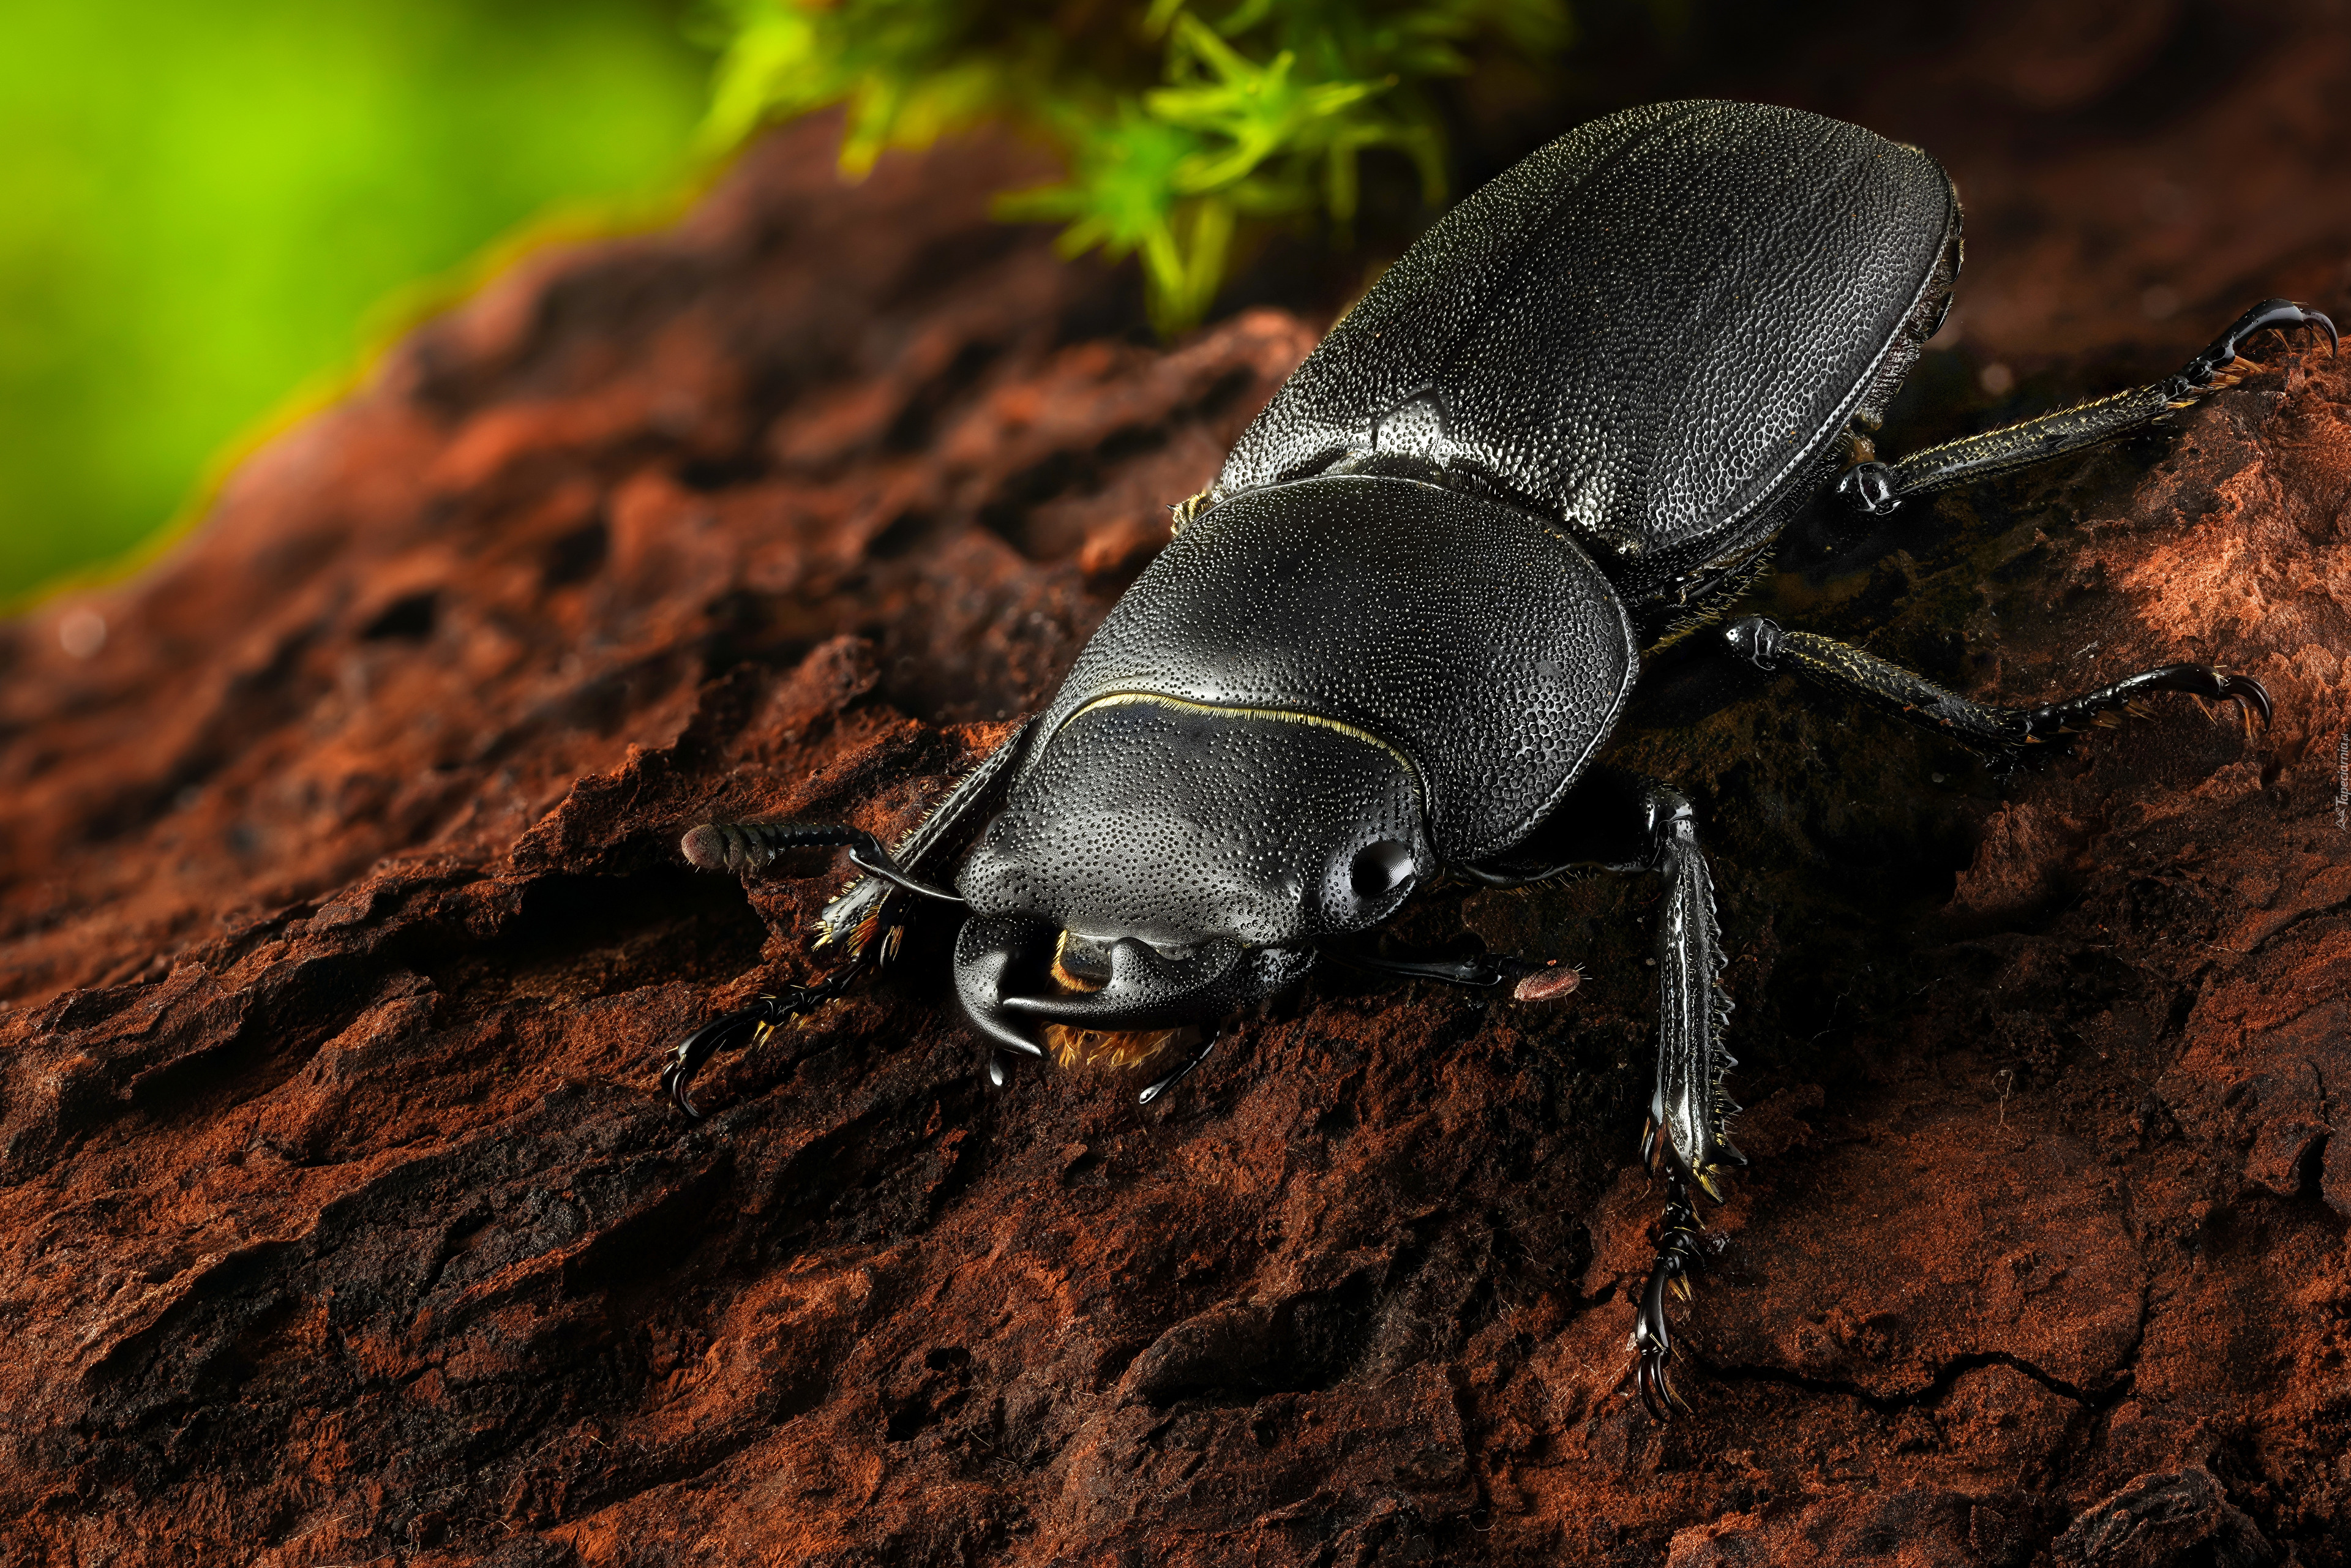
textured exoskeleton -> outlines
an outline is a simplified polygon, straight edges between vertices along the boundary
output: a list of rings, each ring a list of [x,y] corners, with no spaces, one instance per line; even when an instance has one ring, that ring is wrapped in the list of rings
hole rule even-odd
[[[1176,508],[1178,534],[1113,608],[1052,700],[894,851],[848,829],[699,827],[685,846],[696,862],[747,869],[790,845],[840,843],[869,874],[823,911],[821,944],[851,960],[834,977],[705,1026],[679,1045],[667,1077],[674,1096],[710,1051],[837,993],[926,900],[967,906],[953,960],[956,995],[982,1036],[1030,1055],[1050,1028],[1130,1036],[1207,1031],[1144,1096],[1147,1103],[1205,1054],[1219,1018],[1301,979],[1327,948],[1385,922],[1417,887],[1444,873],[1515,883],[1591,864],[1661,873],[1659,1064],[1643,1156],[1668,1186],[1656,1263],[1634,1328],[1641,1396],[1661,1413],[1673,1399],[1666,1290],[1686,1286],[1700,1255],[1690,1193],[1742,1161],[1725,1136],[1723,960],[1708,869],[1686,799],[1597,762],[1651,647],[1719,615],[1761,565],[1776,532],[1834,478],[1860,510],[2110,439],[2231,380],[2239,340],[2263,328],[2331,324],[2289,301],[2264,301],[2174,378],[1885,465],[1865,440],[1946,311],[1960,256],[1960,209],[1949,178],[1928,154],[1818,115],[1767,106],[1692,101],[1641,108],[1583,126],[1453,207],[1340,322],[1245,433],[1208,489]],[[2015,709],[1973,703],[1859,651],[1750,616],[1724,630],[1730,654],[1797,672],[2006,760],[2154,687],[2231,697],[2267,717],[2258,684],[2199,666],[2168,666],[2058,704]],[[1537,966],[1506,958],[1413,962],[1351,955],[1354,963],[1467,984],[1556,989]]]

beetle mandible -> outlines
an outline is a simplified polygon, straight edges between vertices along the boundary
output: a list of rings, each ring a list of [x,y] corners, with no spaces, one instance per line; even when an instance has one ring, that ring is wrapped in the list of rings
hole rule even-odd
[[[1641,1158],[1666,1188],[1656,1260],[1632,1327],[1641,1398],[1661,1418],[1677,1404],[1665,1293],[1687,1291],[1702,1256],[1692,1196],[1744,1161],[1726,1136],[1724,956],[1693,807],[1670,787],[1596,762],[1650,650],[1719,618],[1762,568],[1782,525],[1830,483],[1860,513],[2116,439],[2242,377],[2241,343],[2262,329],[2335,330],[2326,317],[2283,298],[2262,301],[2172,377],[1885,464],[1867,437],[1947,310],[1960,260],[1960,208],[1949,174],[1928,154],[1843,122],[1785,108],[1700,100],[1638,108],[1584,125],[1539,151],[1452,208],[1344,316],[1245,432],[1207,490],[1176,507],[1176,535],[1110,612],[1044,712],[1023,724],[895,847],[847,827],[705,823],[684,835],[695,863],[747,872],[790,847],[842,845],[864,876],[820,912],[818,946],[846,957],[830,977],[704,1025],[674,1048],[663,1082],[689,1116],[688,1082],[704,1061],[833,997],[895,951],[907,920],[935,903],[961,908],[954,989],[974,1029],[1001,1051],[1037,1056],[1054,1030],[1114,1034],[1144,1053],[1192,1038],[1140,1098],[1149,1104],[1208,1052],[1218,1020],[1301,979],[1322,957],[1527,996],[1561,988],[1562,974],[1510,957],[1409,961],[1348,949],[1442,873],[1510,886],[1587,865],[1660,874],[1658,1059]],[[2271,701],[2257,681],[2201,665],[2163,665],[2068,699],[2025,708],[1976,703],[1858,649],[1750,615],[1720,632],[1730,654],[1809,680],[2010,764],[2152,689],[2231,699],[2266,723]]]

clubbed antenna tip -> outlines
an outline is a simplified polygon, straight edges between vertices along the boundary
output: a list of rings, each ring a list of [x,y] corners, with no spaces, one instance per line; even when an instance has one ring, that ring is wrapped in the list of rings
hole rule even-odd
[[[686,860],[695,867],[707,871],[725,870],[726,846],[724,837],[713,824],[704,823],[688,830],[682,837],[681,849]]]

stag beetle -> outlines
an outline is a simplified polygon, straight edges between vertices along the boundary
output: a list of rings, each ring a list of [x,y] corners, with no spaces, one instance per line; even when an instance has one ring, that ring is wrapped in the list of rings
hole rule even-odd
[[[1586,865],[1661,875],[1657,1070],[1640,1154],[1667,1195],[1655,1262],[1633,1325],[1640,1397],[1662,1419],[1677,1403],[1665,1292],[1687,1293],[1702,1255],[1691,1187],[1719,1200],[1719,1176],[1746,1163],[1726,1136],[1724,956],[1693,806],[1669,786],[1597,763],[1649,651],[1718,620],[1761,570],[1782,525],[1830,483],[1853,509],[1876,517],[1917,496],[2093,446],[2139,428],[2248,373],[2240,346],[2262,329],[2335,330],[2326,317],[2283,298],[2256,304],[2177,375],[1885,464],[1867,438],[1949,306],[1961,256],[1961,212],[1950,177],[1930,156],[1855,126],[1785,108],[1700,100],[1640,108],[1583,125],[1456,204],[1338,323],[1242,435],[1208,489],[1176,507],[1176,536],[1110,612],[1045,711],[1021,726],[894,848],[852,828],[703,824],[683,844],[695,864],[747,872],[798,845],[841,845],[865,875],[821,911],[818,946],[847,959],[831,977],[704,1025],[674,1048],[663,1082],[689,1116],[688,1082],[704,1061],[832,997],[895,951],[907,921],[930,903],[959,907],[954,989],[973,1028],[1005,1052],[1109,1039],[1131,1057],[1176,1059],[1140,1096],[1149,1104],[1208,1052],[1218,1020],[1300,980],[1325,956],[1400,975],[1541,996],[1573,977],[1512,957],[1408,961],[1350,946],[1440,874],[1513,886]],[[1730,655],[1811,681],[2011,764],[2153,689],[2232,700],[2265,724],[2272,705],[2257,681],[2201,665],[2168,664],[2052,705],[1981,705],[1858,649],[1750,615],[1719,632]]]

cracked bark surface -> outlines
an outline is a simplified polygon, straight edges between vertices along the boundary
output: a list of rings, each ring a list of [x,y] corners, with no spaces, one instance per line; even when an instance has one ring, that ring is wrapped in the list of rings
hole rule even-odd
[[[1656,1212],[1634,1151],[1648,1086],[1650,884],[1623,878],[1424,898],[1402,935],[1574,959],[1585,977],[1565,1001],[1476,1009],[1456,993],[1331,979],[1236,1033],[1160,1106],[1138,1111],[1130,1079],[1026,1071],[992,1093],[931,941],[880,981],[705,1076],[705,1126],[682,1126],[653,1089],[659,1051],[691,1022],[808,970],[802,926],[839,878],[823,855],[748,885],[684,868],[678,831],[710,817],[842,818],[890,836],[1039,700],[1240,426],[1314,340],[1300,316],[1248,311],[1165,353],[1127,334],[1120,288],[983,215],[1019,152],[967,142],[837,185],[820,126],[768,141],[675,232],[540,257],[403,347],[357,396],[268,447],[234,481],[206,530],[146,578],[95,597],[111,634],[89,663],[58,652],[53,608],[2,632],[0,968],[0,1541],[10,1562],[1064,1563],[2351,1563],[2350,1149],[2335,1135],[2350,1076],[2351,839],[2336,821],[2337,757],[2351,691],[2351,362],[2289,356],[2154,439],[1944,499],[1855,538],[1802,523],[1753,609],[1904,661],[1967,693],[2035,701],[2168,660],[2216,660],[2268,684],[2278,723],[2252,739],[2185,697],[2015,780],[1688,643],[1657,657],[1613,754],[1698,800],[1722,904],[1750,1170],[1708,1220],[1719,1248],[1686,1317],[1696,1416],[1662,1430],[1631,1399],[1625,1339]],[[2152,325],[2052,283],[2128,226],[2104,215],[2121,133],[1980,147],[1961,130],[1970,84],[2014,59],[2014,16],[1860,101],[1801,78],[1779,92],[1923,141],[1951,162],[1972,202],[1961,348],[1930,352],[1888,439],[1923,444],[1991,416],[1974,373],[1997,355],[2050,398],[2168,369],[2247,299],[2281,291],[2339,311],[2351,199],[2153,235],[2104,267],[2168,266],[2215,313]],[[2351,46],[2291,19],[2133,145],[2177,172],[2259,144],[2253,185],[2343,181],[2351,133],[2295,106],[2351,97]]]

